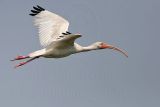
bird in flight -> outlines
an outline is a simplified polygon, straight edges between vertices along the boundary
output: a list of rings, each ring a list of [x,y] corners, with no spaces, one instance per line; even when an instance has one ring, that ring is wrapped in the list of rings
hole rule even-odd
[[[37,5],[38,6],[33,6],[33,10],[31,10],[32,13],[28,15],[34,16],[34,25],[39,28],[38,29],[40,43],[43,48],[43,49],[36,51],[31,53],[26,56],[18,56],[12,60],[11,61],[21,60],[23,59],[27,59],[29,60],[20,63],[15,66],[15,68],[19,67],[28,63],[36,59],[41,57],[50,58],[60,58],[68,56],[72,54],[94,50],[106,49],[110,49],[118,51],[125,55],[127,57],[128,57],[127,53],[123,50],[121,49],[106,43],[102,42],[97,42],[85,47],[82,46],[76,43],[75,42],[76,39],[82,36],[80,35],[82,34],[73,34],[68,31],[69,23],[67,20],[62,17],[43,8]]]

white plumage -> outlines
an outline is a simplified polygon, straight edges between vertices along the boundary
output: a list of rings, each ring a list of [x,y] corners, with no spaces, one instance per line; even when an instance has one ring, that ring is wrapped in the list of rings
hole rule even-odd
[[[39,31],[38,30],[39,34],[40,42],[43,47],[46,47],[47,46],[52,42],[57,40],[57,37],[58,39],[61,34],[67,31],[68,31],[69,22],[65,19],[58,15],[50,12],[46,10],[44,11],[43,11],[36,15],[34,21],[35,26],[37,26]]]
[[[32,7],[35,9],[30,11],[33,12],[29,15],[34,16],[34,25],[38,27],[38,31],[39,35],[40,43],[43,48],[43,49],[33,52],[26,56],[18,56],[12,60],[12,61],[25,59],[30,58],[30,59],[24,62],[22,62],[15,66],[16,67],[22,66],[23,65],[31,61],[40,57],[51,58],[60,58],[68,56],[72,54],[94,50],[103,49],[112,49],[120,52],[126,56],[127,57],[128,57],[127,53],[124,51],[118,48],[108,44],[101,42],[97,42],[86,47],[82,47],[82,46],[73,42],[78,38],[82,36],[79,34],[72,34],[69,32],[68,31],[69,23],[67,20],[56,14],[46,10],[43,8],[37,5],[37,7]]]

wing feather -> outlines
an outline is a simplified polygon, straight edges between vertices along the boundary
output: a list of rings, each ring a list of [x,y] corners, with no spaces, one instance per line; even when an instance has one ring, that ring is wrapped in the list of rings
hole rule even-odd
[[[36,10],[38,10],[37,14],[35,11],[32,10],[32,12],[34,12],[34,15],[33,13],[31,14],[29,15],[35,16],[34,23],[34,25],[38,27],[39,38],[40,40],[40,44],[44,47],[48,46],[51,42],[56,41],[57,38],[63,34],[61,33],[68,31],[69,23],[67,20],[56,14],[49,11],[45,10],[39,6],[40,7],[36,6],[38,7],[32,7]]]

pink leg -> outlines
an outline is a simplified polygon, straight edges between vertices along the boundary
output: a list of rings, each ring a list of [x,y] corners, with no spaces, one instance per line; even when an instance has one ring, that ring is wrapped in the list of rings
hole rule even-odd
[[[32,58],[26,61],[27,62],[22,62],[15,66],[15,68],[19,67],[28,63],[29,62],[30,62],[40,57],[38,56],[33,58]]]
[[[28,56],[17,56],[17,57],[10,61],[20,60],[28,58],[31,58]]]

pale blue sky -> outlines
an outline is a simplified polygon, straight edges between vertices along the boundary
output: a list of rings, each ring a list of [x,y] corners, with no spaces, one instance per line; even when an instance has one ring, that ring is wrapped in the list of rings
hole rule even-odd
[[[156,0],[0,0],[0,23],[1,31],[0,29],[1,38],[0,47],[1,51],[0,62],[1,67],[0,76],[0,106],[3,107],[78,107],[159,107],[160,105],[160,58],[160,41],[160,1]],[[116,52],[109,50],[92,51],[92,52],[77,54],[61,59],[48,59],[42,58],[32,62],[18,69],[14,69],[13,67],[16,63],[8,61],[17,55],[25,55],[40,48],[37,31],[32,22],[32,17],[28,15],[33,6],[37,4],[66,18],[70,23],[69,31],[73,33],[80,33],[84,36],[77,40],[78,43],[84,46],[97,41],[103,41],[120,47],[128,51],[129,59]]]

